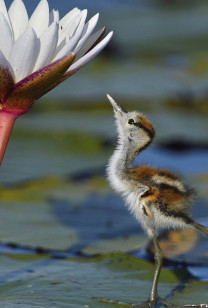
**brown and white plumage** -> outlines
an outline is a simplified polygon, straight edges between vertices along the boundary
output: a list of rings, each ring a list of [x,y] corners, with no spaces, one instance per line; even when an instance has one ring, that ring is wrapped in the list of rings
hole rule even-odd
[[[147,165],[142,166],[138,166],[129,168],[128,173],[129,178],[138,181],[148,187],[148,190],[140,196],[140,203],[142,207],[144,214],[151,220],[153,220],[152,227],[155,227],[157,229],[165,227],[174,227],[183,226],[192,223],[192,219],[189,213],[190,205],[195,195],[193,190],[183,183],[177,176],[162,169],[152,168]]]
[[[165,170],[154,168],[148,165],[141,165],[135,166],[132,164],[135,157],[151,143],[154,137],[154,129],[151,123],[144,116],[137,112],[126,112],[122,107],[121,111],[115,106],[119,105],[113,105],[115,114],[116,124],[118,132],[118,145],[110,160],[107,170],[108,178],[113,188],[125,198],[127,206],[147,231],[151,233],[151,229],[158,229],[166,227],[184,227],[192,224],[192,219],[189,213],[190,205],[195,195],[193,189],[189,188],[185,183],[174,174]],[[111,102],[115,102],[108,96]]]
[[[208,228],[205,227],[195,222],[190,215],[190,206],[195,196],[194,190],[187,185],[176,175],[168,171],[146,165],[139,165],[135,166],[133,163],[135,157],[151,143],[155,134],[153,126],[147,118],[138,112],[128,112],[109,95],[106,95],[113,107],[118,135],[118,144],[109,162],[107,169],[108,180],[115,191],[119,193],[125,200],[127,206],[141,224],[153,241],[155,246],[155,273],[152,288],[148,300],[144,303],[140,305],[129,305],[135,307],[155,307],[157,301],[162,301],[157,294],[157,286],[160,272],[162,265],[162,256],[157,237],[157,230],[161,228],[175,228],[194,227],[208,235]],[[125,304],[127,303],[110,301],[112,303]]]

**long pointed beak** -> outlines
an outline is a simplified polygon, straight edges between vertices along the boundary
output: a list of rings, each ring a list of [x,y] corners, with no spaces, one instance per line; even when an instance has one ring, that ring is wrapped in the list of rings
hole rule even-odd
[[[108,99],[113,107],[113,108],[115,111],[119,111],[121,113],[127,113],[127,111],[118,103],[108,94],[106,94]]]

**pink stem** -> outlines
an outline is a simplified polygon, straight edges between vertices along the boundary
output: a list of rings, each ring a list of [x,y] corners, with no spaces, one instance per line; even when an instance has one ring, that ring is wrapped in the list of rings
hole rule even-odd
[[[1,165],[4,155],[9,139],[11,134],[14,123],[16,119],[19,115],[17,114],[10,113],[4,112],[0,112],[0,165]]]

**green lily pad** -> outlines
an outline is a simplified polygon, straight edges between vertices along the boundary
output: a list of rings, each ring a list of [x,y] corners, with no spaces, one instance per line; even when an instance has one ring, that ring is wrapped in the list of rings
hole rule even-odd
[[[208,291],[208,287],[206,282],[200,282],[195,280],[191,280],[185,285],[184,289],[183,289],[179,291],[175,291],[173,296],[171,299],[171,301],[175,304],[181,305],[186,304],[199,304],[208,303],[208,299],[207,295]]]
[[[61,250],[66,249],[71,245],[78,241],[78,236],[74,228],[67,227],[61,224],[57,221],[51,213],[50,208],[47,203],[39,202],[25,202],[4,202],[0,208],[1,214],[0,237],[0,241],[6,243],[10,242],[17,243],[21,246],[38,247],[42,247]]]
[[[138,249],[146,245],[146,244],[148,240],[145,234],[139,234],[138,232],[138,235],[132,235],[122,236],[111,239],[99,240],[91,244],[90,244],[83,249],[83,252],[89,254],[104,253],[108,253],[116,251],[125,252],[132,251],[130,250]]]
[[[44,308],[49,307],[109,307],[111,306],[99,302],[99,298],[108,298],[124,300],[128,302],[137,302],[146,299],[151,285],[151,280],[153,272],[153,265],[150,263],[131,256],[121,254],[110,254],[92,258],[82,259],[75,258],[63,260],[53,259],[48,259],[43,257],[29,258],[21,254],[21,258],[14,255],[13,257],[1,256],[0,269],[2,275],[0,275],[1,291],[1,304],[5,307],[40,307]],[[176,287],[179,280],[172,270],[163,270],[162,273],[160,287],[161,295],[165,296],[169,293],[170,289]],[[181,270],[183,276],[186,273]]]

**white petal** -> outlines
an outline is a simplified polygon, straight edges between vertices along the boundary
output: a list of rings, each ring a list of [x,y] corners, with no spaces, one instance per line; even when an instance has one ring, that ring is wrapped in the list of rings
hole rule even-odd
[[[77,61],[72,64],[68,70],[67,73],[72,71],[80,69],[82,67],[92,59],[99,53],[101,52],[103,48],[107,45],[112,37],[113,33],[114,32],[110,32],[104,39],[91,50],[85,55]]]
[[[5,57],[1,50],[0,51],[0,66],[7,68],[8,66],[8,62]]]
[[[7,10],[5,4],[4,0],[0,0],[0,13],[2,13],[7,21],[10,26],[10,22]]]
[[[88,52],[95,43],[100,37],[101,35],[104,31],[103,27],[99,29],[90,36],[86,42],[78,52],[74,51],[76,54],[76,60],[80,59],[83,55]]]
[[[56,57],[60,52],[64,47],[66,48],[62,52],[64,55],[68,53],[67,52],[68,48],[67,48],[70,43],[65,47],[66,44],[76,31],[78,27],[82,17],[82,13],[77,9],[73,9],[70,13],[73,11],[75,13],[70,15],[71,16],[75,16],[69,23],[65,28],[59,24],[59,36],[56,50],[50,60],[50,62],[52,62],[54,58],[58,58]],[[70,44],[69,48],[71,46]],[[76,15],[77,14],[79,15]]]
[[[87,15],[87,10],[83,10],[81,13],[81,17],[80,22],[75,33],[72,37],[60,51],[61,52],[58,52],[54,59],[54,61],[66,55],[74,50],[83,32],[84,25]]]
[[[44,66],[49,59],[50,59],[56,48],[58,39],[58,24],[56,23],[54,23],[41,35],[40,40],[40,52],[37,61],[33,70],[34,71],[35,71]]]
[[[65,38],[68,41],[74,34],[80,22],[82,15],[80,12],[75,18],[70,21],[68,25],[64,28],[60,27],[60,24],[59,27],[59,35],[58,46]]]
[[[9,61],[14,71],[15,77],[15,81],[18,81],[22,79],[28,75],[32,72],[38,56],[40,48],[40,42],[36,35],[35,31],[31,28],[28,28],[23,34],[14,44],[11,50],[9,58]]]
[[[16,39],[22,35],[22,34],[26,29],[28,22],[28,16],[24,3],[23,4],[22,0],[14,0],[11,5],[8,12],[13,30],[14,38],[14,40],[18,40]]]
[[[85,43],[88,39],[89,37],[92,33],[98,21],[99,17],[99,13],[95,15],[86,23],[85,27],[84,25],[83,34],[76,47],[74,51],[76,54],[80,49]]]
[[[9,69],[10,73],[11,71],[12,76],[14,75],[13,70],[10,64],[7,60],[4,55],[1,51],[0,49],[0,66],[4,67],[5,68]]]
[[[0,49],[6,58],[8,58],[12,45],[12,34],[11,29],[7,21],[2,13],[0,13],[0,30],[1,28],[0,35]]]
[[[85,23],[87,16],[87,11],[86,9],[82,11],[81,14],[81,19],[78,27],[76,31],[76,35],[75,33],[76,36],[79,35],[79,40],[82,35],[85,24]]]
[[[40,2],[33,13],[29,21],[28,27],[32,27],[35,31],[38,37],[40,37],[43,32],[48,28],[49,22],[49,8],[47,0],[41,0]]]
[[[49,15],[49,25],[50,25],[55,22],[58,23],[59,23],[59,14],[58,10],[52,10]]]
[[[59,31],[60,31],[59,35],[63,32],[68,25],[74,18],[80,14],[80,10],[77,8],[75,8],[73,9],[62,18],[59,23],[60,26]]]
[[[66,44],[66,37],[63,41],[62,39],[62,42],[59,44],[51,58],[51,61],[50,62],[54,61],[53,60],[57,55],[64,47]]]

